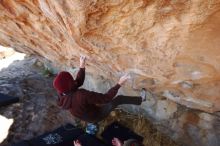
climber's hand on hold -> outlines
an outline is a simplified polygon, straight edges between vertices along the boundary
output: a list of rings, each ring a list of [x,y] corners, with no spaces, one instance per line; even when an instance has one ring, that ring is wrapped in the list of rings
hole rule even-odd
[[[123,85],[127,80],[131,78],[130,75],[126,74],[120,78],[118,82],[119,85]]]
[[[85,68],[85,63],[86,65],[85,61],[86,63],[86,56],[82,56],[81,54],[80,59],[80,68]]]

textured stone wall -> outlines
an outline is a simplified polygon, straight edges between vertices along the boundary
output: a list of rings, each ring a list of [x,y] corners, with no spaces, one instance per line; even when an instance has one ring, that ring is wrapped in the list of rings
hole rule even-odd
[[[219,146],[220,132],[220,121],[218,112],[220,108],[220,79],[219,75],[220,69],[219,61],[220,31],[220,0],[157,0],[153,1],[147,0],[110,0],[106,1],[60,0],[0,0],[0,44],[6,46],[10,46],[22,52],[40,55],[64,67],[78,66],[79,55],[82,54],[89,56],[87,71],[94,75],[87,78],[87,82],[84,86],[85,88],[97,91],[104,92],[115,83],[119,76],[125,72],[130,72],[133,78],[120,93],[131,95],[137,95],[137,89],[144,87],[149,90],[147,102],[143,103],[140,109],[134,106],[130,107],[123,107],[131,111],[147,117],[164,132],[168,134],[174,139],[188,146]],[[185,108],[185,106],[214,113],[210,114]]]
[[[103,75],[105,79],[117,80],[122,73],[129,72],[132,76],[132,80],[126,88],[135,90],[144,87],[154,93],[191,108],[203,110],[207,112],[215,112],[220,110],[220,59],[219,55],[220,39],[220,0],[159,0],[155,1],[147,0],[110,0],[106,1],[102,0],[0,0],[0,44],[6,46],[10,46],[21,52],[40,55],[58,64],[66,67],[77,66],[79,55],[83,54],[89,57],[87,71],[93,74]]]

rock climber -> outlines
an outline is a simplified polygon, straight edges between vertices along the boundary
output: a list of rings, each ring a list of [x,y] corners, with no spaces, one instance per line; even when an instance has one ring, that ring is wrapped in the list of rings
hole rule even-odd
[[[79,87],[83,85],[85,77],[85,71],[86,57],[84,56],[80,56],[80,67],[76,77],[76,79],[74,79],[70,73],[65,71],[60,72],[55,78],[53,82],[53,86],[57,91],[58,95],[58,99],[57,104],[64,109],[69,110],[73,116],[78,118],[84,121],[93,123],[98,122],[102,120],[109,115],[110,112],[119,105],[124,104],[129,104],[140,105],[146,98],[146,93],[144,89],[142,89],[141,94],[141,96],[128,96],[120,95],[116,96],[117,93],[120,87],[130,78],[129,75],[125,75],[120,78],[117,84],[110,89],[109,89],[107,93],[104,94],[86,90],[87,89],[79,88]]]

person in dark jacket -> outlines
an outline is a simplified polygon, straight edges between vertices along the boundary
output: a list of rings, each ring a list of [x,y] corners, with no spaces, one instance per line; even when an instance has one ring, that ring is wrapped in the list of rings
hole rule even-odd
[[[98,122],[102,120],[109,115],[110,112],[119,105],[124,104],[132,104],[139,105],[146,99],[146,95],[145,90],[142,91],[142,95],[136,97],[119,95],[115,97],[119,89],[129,78],[129,76],[127,75],[122,76],[119,80],[117,84],[110,89],[109,89],[107,93],[104,94],[86,90],[86,89],[81,88],[81,89],[78,87],[82,86],[85,78],[85,67],[86,57],[82,56],[80,58],[80,68],[77,74],[76,79],[73,79],[72,75],[68,72],[64,71],[60,72],[55,78],[53,84],[54,88],[57,90],[58,96],[58,100],[57,102],[58,106],[62,107],[62,108],[70,111],[72,115],[84,121],[89,122]]]

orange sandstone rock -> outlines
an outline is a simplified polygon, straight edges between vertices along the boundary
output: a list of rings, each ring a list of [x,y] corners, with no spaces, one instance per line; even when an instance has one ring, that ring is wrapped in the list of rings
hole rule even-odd
[[[131,84],[134,89],[145,87],[174,101],[185,106],[210,112],[220,111],[220,59],[219,55],[220,45],[220,0],[209,1],[205,0],[195,1],[182,0],[178,1],[173,0],[169,1],[165,0],[152,1],[144,0],[120,0],[116,1],[112,0],[107,1],[69,0],[58,1],[54,0],[22,0],[17,1],[11,0],[0,0],[0,44],[6,46],[10,46],[19,51],[31,54],[38,54],[60,65],[68,67],[74,66],[78,66],[78,60],[80,53],[89,57],[88,64],[88,71],[94,74],[102,75],[107,78],[116,80],[123,72],[130,72],[133,76],[133,80]]]

